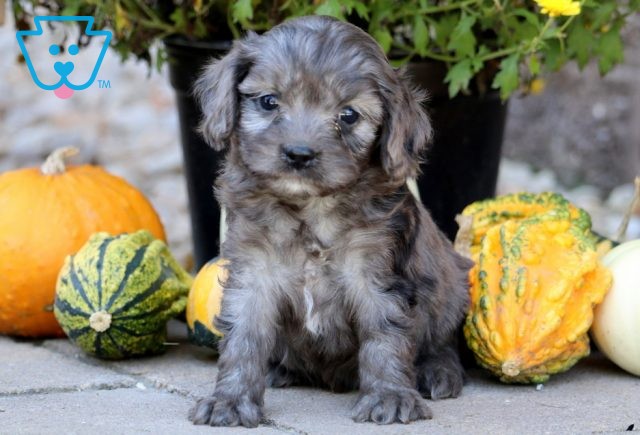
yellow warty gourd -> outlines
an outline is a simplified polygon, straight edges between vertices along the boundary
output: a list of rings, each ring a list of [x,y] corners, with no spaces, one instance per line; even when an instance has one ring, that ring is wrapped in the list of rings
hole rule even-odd
[[[611,285],[611,273],[599,263],[595,237],[590,233],[590,218],[579,209],[564,203],[555,208],[537,207],[549,197],[538,198],[534,195],[527,195],[532,203],[521,205],[522,212],[517,212],[516,202],[504,213],[488,213],[476,203],[462,213],[472,217],[473,221],[465,230],[479,237],[467,235],[467,240],[473,243],[469,254],[476,263],[470,272],[471,293],[471,307],[464,326],[465,337],[479,364],[489,370],[504,382],[537,383],[545,382],[552,374],[565,371],[590,352],[587,332],[593,320],[593,306],[600,302]],[[484,205],[496,208],[500,206],[485,201]],[[489,225],[491,219],[495,224]]]

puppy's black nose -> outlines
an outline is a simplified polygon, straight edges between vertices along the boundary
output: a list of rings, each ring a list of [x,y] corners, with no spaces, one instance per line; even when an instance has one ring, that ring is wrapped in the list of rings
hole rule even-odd
[[[283,151],[285,159],[290,166],[296,169],[301,169],[309,167],[313,162],[317,154],[314,150],[307,146],[301,145],[286,145],[283,147]]]

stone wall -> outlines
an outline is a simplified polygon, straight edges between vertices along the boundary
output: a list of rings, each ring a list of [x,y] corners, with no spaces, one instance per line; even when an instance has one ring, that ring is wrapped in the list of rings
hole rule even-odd
[[[548,76],[544,93],[521,98],[515,97],[510,101],[509,115],[503,155],[513,159],[528,162],[540,169],[545,168],[553,170],[564,185],[571,188],[584,183],[596,186],[606,193],[616,186],[630,182],[635,174],[640,174],[640,17],[635,16],[625,33],[625,63],[617,67],[602,79],[594,62],[580,72],[575,64],[568,65],[560,72]]]

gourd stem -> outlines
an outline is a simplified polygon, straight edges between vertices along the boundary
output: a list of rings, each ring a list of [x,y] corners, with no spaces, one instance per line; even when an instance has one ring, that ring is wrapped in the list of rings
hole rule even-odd
[[[105,311],[98,311],[91,314],[89,321],[89,326],[97,332],[103,332],[110,328],[112,319],[112,315]]]
[[[78,154],[79,152],[78,148],[69,146],[60,148],[53,151],[42,165],[40,169],[43,175],[55,175],[64,173],[66,170],[65,158],[66,159],[73,156]]]
[[[616,242],[621,242],[625,236],[631,217],[636,206],[640,201],[640,176],[636,177],[634,182],[635,186],[635,192],[628,209],[625,214],[622,221],[615,238]]]
[[[454,249],[461,255],[472,260],[471,247],[473,240],[473,217],[459,214],[454,218],[459,227],[454,243]]]
[[[501,370],[503,374],[509,377],[515,377],[519,375],[520,373],[520,369],[518,368],[518,364],[514,361],[508,361],[504,362],[501,367]]]

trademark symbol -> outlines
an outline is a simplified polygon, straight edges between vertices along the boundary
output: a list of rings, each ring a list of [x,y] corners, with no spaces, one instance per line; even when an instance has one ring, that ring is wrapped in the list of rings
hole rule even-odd
[[[110,89],[111,87],[110,80],[98,80],[98,85],[100,89]]]

